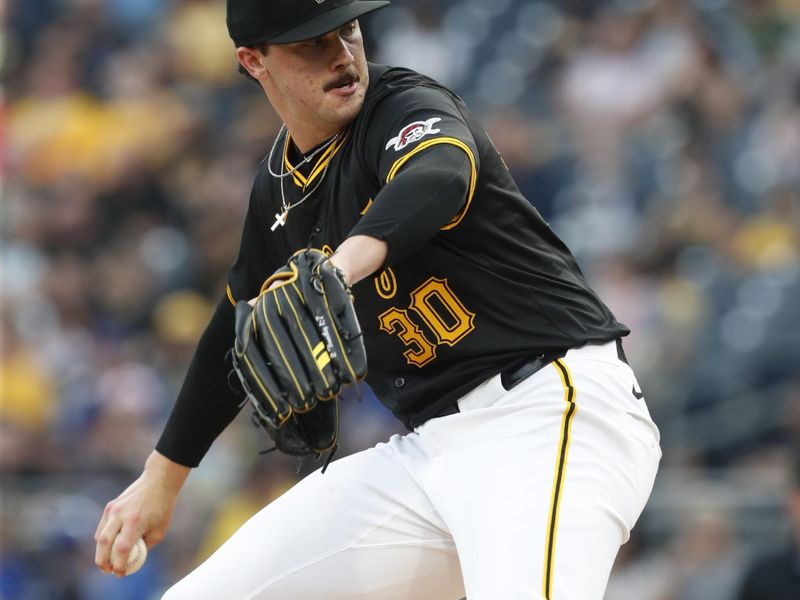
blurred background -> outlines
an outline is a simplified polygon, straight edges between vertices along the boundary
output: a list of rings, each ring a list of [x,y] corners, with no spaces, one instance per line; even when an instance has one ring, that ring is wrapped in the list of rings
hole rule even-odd
[[[614,567],[607,600],[704,600],[800,598],[781,582],[800,536],[800,389],[800,5],[796,0],[399,0],[362,22],[371,60],[418,68],[456,90],[482,119],[522,190],[574,251],[591,282],[632,332],[625,346],[662,434],[664,459],[651,501]],[[252,513],[316,466],[259,453],[270,445],[242,413],[187,481],[167,539],[153,551],[142,572],[122,580],[100,574],[93,565],[95,527],[104,506],[134,479],[152,449],[235,253],[256,165],[268,150],[280,124],[257,87],[238,74],[221,0],[23,0],[0,4],[2,71],[0,323],[0,599],[153,599],[211,552]],[[363,402],[346,399],[343,455],[384,440],[400,427],[365,389]]]

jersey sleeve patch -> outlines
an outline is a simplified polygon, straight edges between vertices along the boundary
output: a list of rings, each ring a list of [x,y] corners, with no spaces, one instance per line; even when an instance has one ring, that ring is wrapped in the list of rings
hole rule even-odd
[[[397,152],[414,143],[426,136],[432,134],[440,133],[440,129],[434,127],[436,123],[440,122],[442,119],[438,117],[434,117],[424,121],[415,121],[403,126],[398,134],[386,143],[385,150],[392,148]]]

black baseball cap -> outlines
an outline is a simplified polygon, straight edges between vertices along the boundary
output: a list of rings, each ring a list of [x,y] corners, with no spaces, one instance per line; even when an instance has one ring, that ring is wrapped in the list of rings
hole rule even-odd
[[[265,43],[283,44],[296,42],[321,36],[367,13],[383,7],[389,4],[389,0],[227,0],[227,23],[229,34],[237,47]]]

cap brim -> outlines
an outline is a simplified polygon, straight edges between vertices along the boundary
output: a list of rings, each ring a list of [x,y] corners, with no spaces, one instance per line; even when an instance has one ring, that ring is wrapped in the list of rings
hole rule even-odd
[[[284,44],[297,42],[318,37],[336,29],[361,16],[390,4],[389,0],[363,0],[349,3],[326,12],[298,27],[274,37],[257,41],[275,44]]]

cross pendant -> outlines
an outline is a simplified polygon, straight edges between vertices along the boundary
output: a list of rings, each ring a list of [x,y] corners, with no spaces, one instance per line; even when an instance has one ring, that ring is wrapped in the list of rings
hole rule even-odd
[[[285,212],[275,214],[275,219],[276,219],[274,223],[271,227],[271,231],[275,231],[278,226],[284,226],[288,215],[288,211],[283,211]]]

